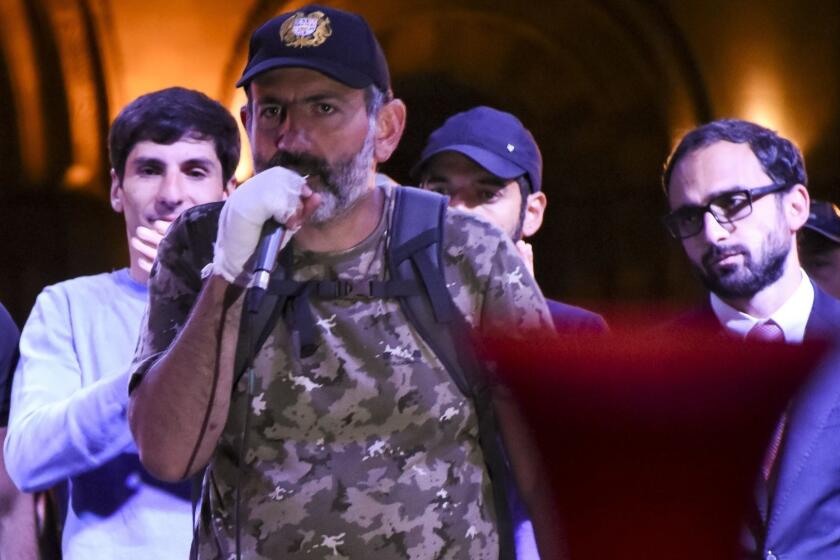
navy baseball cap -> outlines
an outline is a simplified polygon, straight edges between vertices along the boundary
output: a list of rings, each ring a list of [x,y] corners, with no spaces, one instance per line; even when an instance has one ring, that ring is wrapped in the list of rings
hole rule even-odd
[[[497,177],[507,180],[512,180],[527,174],[533,192],[538,192],[541,188],[542,170],[542,158],[538,147],[532,135],[514,115],[484,106],[480,106],[449,117],[442,126],[431,134],[418,162],[412,169],[412,176],[418,177],[426,163],[434,156],[444,151],[453,151],[463,154]]]
[[[359,15],[325,6],[309,5],[292,12],[283,14],[270,20],[258,28],[251,36],[247,65],[235,86],[240,87],[246,86],[259,74],[275,68],[288,67],[298,67],[316,70],[339,82],[358,90],[374,83],[383,93],[390,90],[390,77],[386,60],[380,45],[366,21]]]
[[[836,243],[840,243],[840,208],[836,205],[829,202],[811,200],[810,211],[809,217],[804,227],[816,232]]]

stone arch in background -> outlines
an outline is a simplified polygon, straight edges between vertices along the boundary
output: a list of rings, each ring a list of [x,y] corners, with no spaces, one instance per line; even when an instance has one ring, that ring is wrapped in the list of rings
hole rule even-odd
[[[4,224],[0,250],[0,298],[19,322],[25,318],[37,292],[45,285],[94,270],[106,270],[119,260],[124,247],[108,241],[121,235],[119,220],[113,216],[107,203],[107,100],[92,13],[86,0],[4,0],[0,9],[0,69],[3,73],[0,83],[0,133],[3,137],[0,164],[4,177],[0,198],[0,223]]]

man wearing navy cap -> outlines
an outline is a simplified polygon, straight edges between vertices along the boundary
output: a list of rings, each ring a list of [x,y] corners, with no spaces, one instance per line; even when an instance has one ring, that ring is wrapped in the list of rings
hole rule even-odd
[[[267,220],[283,224],[281,263],[274,271],[269,291],[284,282],[301,286],[388,283],[387,257],[397,186],[377,185],[376,164],[389,158],[402,136],[406,110],[392,95],[387,64],[376,38],[362,17],[329,7],[307,6],[271,19],[252,34],[247,65],[239,82],[249,97],[240,115],[251,142],[256,175],[238,188],[224,204],[206,205],[184,215],[164,239],[150,281],[150,306],[135,358],[129,418],[144,465],[163,480],[183,479],[206,469],[194,549],[199,558],[419,558],[496,559],[503,550],[484,453],[479,439],[476,409],[393,297],[337,292],[331,296],[307,289],[292,296],[268,325],[266,341],[254,349],[252,365],[240,378],[234,370],[245,289],[254,277],[252,260]],[[480,334],[512,330],[525,337],[552,326],[544,300],[530,275],[517,274],[521,262],[511,241],[489,225],[466,214],[445,213],[441,264],[453,302]],[[550,523],[550,510],[533,507],[546,493],[536,470],[519,468],[525,436],[516,413],[500,428],[513,464],[524,497],[540,520]],[[556,557],[556,528],[538,534],[545,557]]]
[[[542,157],[533,136],[514,115],[488,107],[480,106],[452,116],[431,134],[418,162],[412,170],[413,175],[420,180],[420,187],[450,196],[450,206],[474,213],[499,227],[515,241],[517,249],[533,275],[533,249],[524,239],[534,235],[541,227],[548,199],[542,190]],[[559,332],[604,332],[607,325],[600,316],[583,309],[548,299],[548,304],[555,326]]]
[[[840,299],[840,207],[830,202],[812,200],[808,219],[803,228],[799,231],[798,240],[800,255],[803,267],[814,281],[825,291],[834,297]]]

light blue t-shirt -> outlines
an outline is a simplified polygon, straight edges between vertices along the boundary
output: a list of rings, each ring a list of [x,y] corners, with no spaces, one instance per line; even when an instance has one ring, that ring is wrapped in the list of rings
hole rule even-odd
[[[129,371],[147,299],[147,287],[131,279],[128,269],[76,278],[43,289],[21,334],[21,355],[13,382],[11,412],[5,447],[6,467],[14,483],[24,491],[40,490],[68,481],[68,502],[62,542],[64,560],[87,560],[95,558],[143,559],[186,559],[192,539],[190,493],[189,483],[170,484],[157,481],[142,468],[127,422]]]

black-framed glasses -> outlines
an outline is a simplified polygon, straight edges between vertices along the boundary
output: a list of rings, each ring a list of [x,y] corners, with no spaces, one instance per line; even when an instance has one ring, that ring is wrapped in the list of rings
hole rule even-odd
[[[774,184],[748,189],[742,189],[726,192],[716,196],[703,206],[684,206],[664,216],[662,220],[671,235],[678,240],[689,238],[701,232],[704,227],[704,216],[708,211],[720,225],[731,223],[745,218],[752,213],[752,202],[765,195],[778,192],[789,188],[793,185],[788,183],[780,184]]]

